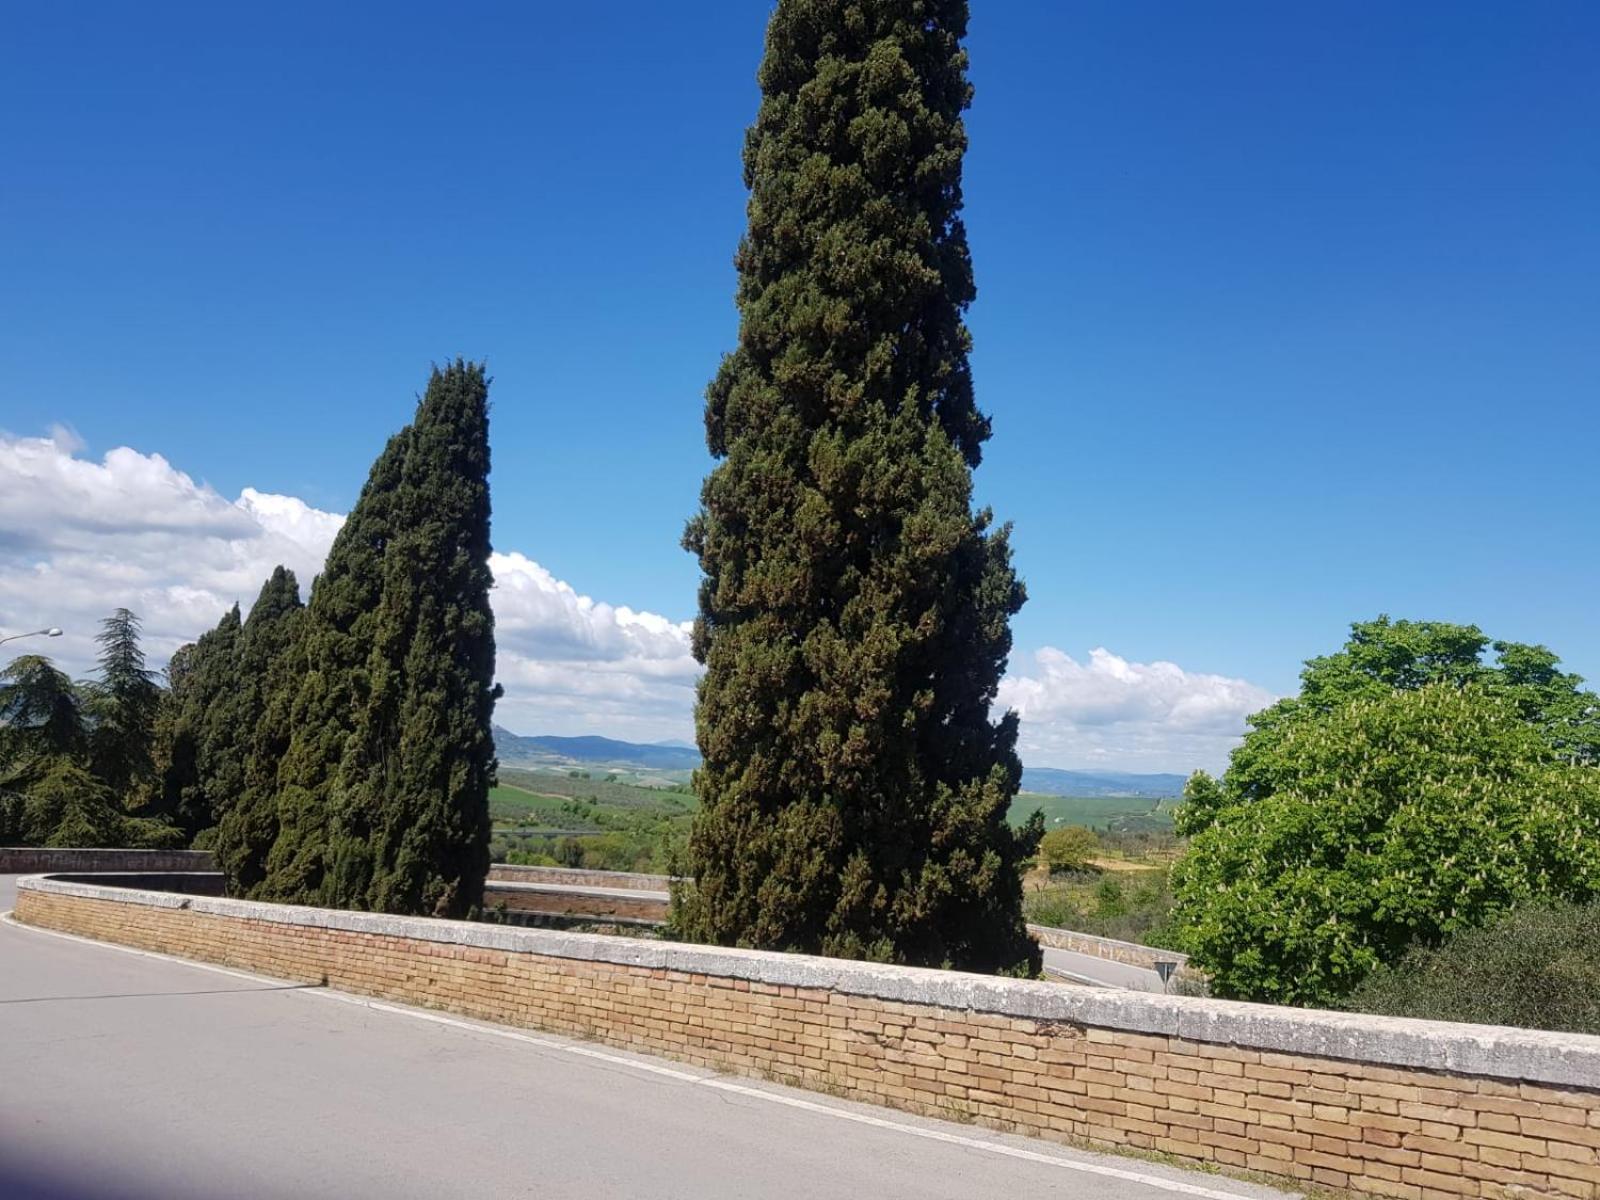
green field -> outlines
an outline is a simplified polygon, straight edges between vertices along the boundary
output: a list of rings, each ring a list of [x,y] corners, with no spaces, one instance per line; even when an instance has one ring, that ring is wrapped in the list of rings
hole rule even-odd
[[[674,870],[685,843],[696,799],[686,786],[644,787],[581,771],[553,772],[501,769],[498,786],[490,791],[492,827],[491,858],[498,862],[576,866],[598,869],[663,872]]]
[[[1114,833],[1169,832],[1172,827],[1172,800],[1124,796],[1065,796],[1023,792],[1018,794],[1011,807],[1009,816],[1013,824],[1022,824],[1035,809],[1043,812],[1047,829],[1069,825],[1080,825]]]
[[[490,805],[494,828],[492,852],[495,861],[559,864],[600,869],[666,871],[680,860],[697,800],[684,782],[649,788],[601,772],[507,769],[501,769],[499,785],[490,792]],[[1012,822],[1021,825],[1036,808],[1044,813],[1047,828],[1083,824],[1110,836],[1171,833],[1171,801],[1140,797],[1095,796],[1077,797],[1021,792],[1009,810]]]

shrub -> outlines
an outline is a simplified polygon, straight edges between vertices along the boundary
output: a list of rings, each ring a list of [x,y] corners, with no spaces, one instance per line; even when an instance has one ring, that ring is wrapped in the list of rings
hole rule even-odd
[[[1433,945],[1531,902],[1583,902],[1600,893],[1600,769],[1561,762],[1546,738],[1509,703],[1479,688],[1436,685],[1351,702],[1286,729],[1267,758],[1254,759],[1260,794],[1230,791],[1174,870],[1175,918],[1183,943],[1223,997],[1312,1005],[1336,1004],[1377,967],[1396,962],[1414,941]]]
[[[1347,1008],[1368,1013],[1595,1034],[1600,1034],[1600,900],[1581,905],[1571,904],[1518,908],[1490,926],[1461,932],[1437,947],[1414,947],[1392,967],[1378,969],[1348,997]]]

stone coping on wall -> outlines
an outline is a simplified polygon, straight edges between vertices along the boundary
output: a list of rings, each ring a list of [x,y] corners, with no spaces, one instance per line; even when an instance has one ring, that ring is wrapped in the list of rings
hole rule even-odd
[[[810,989],[1019,1018],[1158,1035],[1249,1049],[1525,1082],[1594,1088],[1600,1080],[1600,1037],[1333,1012],[1133,992],[1067,988],[1043,982],[798,955],[425,918],[393,916],[111,887],[44,876],[19,879],[19,890],[162,908],[178,908],[225,918],[353,932]]]
[[[212,854],[207,851],[138,848],[84,848],[0,847],[0,874],[44,872],[151,871],[209,872],[216,869]]]
[[[486,881],[486,891],[511,892],[557,896],[588,896],[638,900],[649,900],[665,903],[670,902],[670,893],[666,891],[655,891],[638,888],[535,881],[516,881],[492,878]]]
[[[575,868],[493,863],[489,870],[488,881],[495,883],[553,884],[586,887],[605,887],[666,893],[675,879],[667,875]]]

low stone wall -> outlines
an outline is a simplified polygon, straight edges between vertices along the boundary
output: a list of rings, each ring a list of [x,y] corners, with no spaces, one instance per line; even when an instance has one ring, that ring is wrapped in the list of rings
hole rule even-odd
[[[498,882],[565,885],[667,892],[673,880],[672,876],[628,872],[501,864],[492,864],[487,878],[490,883]]]
[[[114,889],[48,878],[19,880],[17,915],[25,923],[514,1025],[555,1031],[735,1072],[770,1077],[930,1115],[970,1119],[995,1128],[1109,1147],[1132,1147],[1354,1191],[1404,1197],[1600,1197],[1600,1038],[1382,1018],[1093,989],[809,957]]]
[[[554,884],[520,884],[491,879],[485,886],[484,905],[486,909],[601,920],[616,919],[639,923],[660,924],[666,921],[669,901],[666,893],[623,888]]]
[[[47,872],[207,872],[216,870],[212,855],[205,851],[136,849],[60,849],[33,847],[0,847],[0,874]]]
[[[1189,966],[1189,957],[1184,954],[1134,943],[1051,927],[1029,924],[1027,928],[1041,946],[1071,951],[1154,971],[1157,959],[1177,962],[1176,978],[1204,981],[1204,974]]]

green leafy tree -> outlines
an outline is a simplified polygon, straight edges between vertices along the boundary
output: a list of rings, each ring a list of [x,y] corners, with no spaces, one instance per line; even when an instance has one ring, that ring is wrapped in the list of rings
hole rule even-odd
[[[346,907],[460,917],[479,905],[488,864],[488,791],[495,773],[490,719],[495,698],[493,622],[490,606],[487,379],[481,366],[459,362],[434,372],[411,425],[390,440],[337,539],[313,591],[288,660],[297,693],[288,710],[289,741],[277,778],[278,832],[257,893],[275,898],[320,901]]]
[[[278,836],[278,769],[289,747],[292,694],[300,680],[294,675],[294,641],[303,609],[295,574],[280,565],[265,583],[239,633],[236,661],[237,686],[229,715],[238,767],[237,790],[219,798],[216,808],[218,820],[213,848],[219,867],[227,878],[230,894],[250,895],[265,879],[267,858]]]
[[[1099,839],[1092,829],[1081,826],[1067,826],[1046,832],[1040,841],[1039,854],[1052,873],[1082,870],[1088,867],[1100,849]]]
[[[1306,661],[1300,694],[1281,700],[1250,718],[1250,730],[1231,758],[1228,770],[1220,783],[1202,773],[1192,780],[1175,818],[1178,833],[1193,836],[1226,807],[1269,796],[1294,781],[1291,767],[1282,759],[1281,748],[1300,728],[1317,725],[1333,710],[1356,699],[1381,699],[1396,690],[1411,690],[1430,685],[1474,687],[1505,700],[1539,733],[1559,756],[1578,763],[1600,764],[1600,697],[1582,688],[1582,677],[1558,670],[1558,658],[1545,647],[1504,641],[1493,642],[1476,626],[1427,621],[1392,620],[1384,616],[1352,625],[1350,638],[1339,652]]]
[[[123,607],[104,620],[96,640],[100,643],[99,679],[89,686],[90,742],[91,768],[124,807],[135,807],[143,803],[154,782],[152,749],[155,722],[162,694],[146,664],[139,641],[140,623],[136,615]]]
[[[1298,1004],[1334,1004],[1379,965],[1394,962],[1414,942],[1430,945],[1532,900],[1585,898],[1600,892],[1600,770],[1564,761],[1547,736],[1502,693],[1447,678],[1415,688],[1387,689],[1336,704],[1313,720],[1294,720],[1275,731],[1269,771],[1250,777],[1263,790],[1231,795],[1214,809],[1174,872],[1175,920],[1184,944],[1224,996]]]
[[[696,885],[680,896],[677,920],[689,935],[706,941],[985,970],[1036,971],[1039,954],[1022,925],[1020,869],[1033,854],[1041,823],[1013,831],[1005,817],[1020,780],[1014,714],[992,723],[989,713],[1011,644],[1009,622],[1025,596],[1011,566],[1008,531],[971,507],[972,476],[990,425],[974,401],[963,312],[976,293],[960,207],[966,107],[965,0],[780,0],[770,20],[759,80],[763,98],[744,150],[749,226],[737,254],[740,339],[709,388],[705,424],[714,467],[684,538],[703,570],[693,650],[706,667],[697,710],[701,807],[687,859]]]

